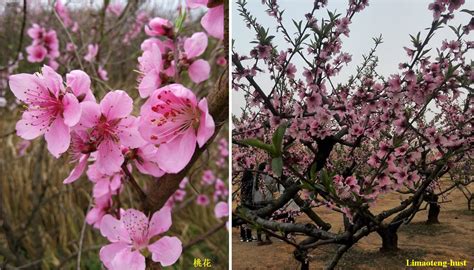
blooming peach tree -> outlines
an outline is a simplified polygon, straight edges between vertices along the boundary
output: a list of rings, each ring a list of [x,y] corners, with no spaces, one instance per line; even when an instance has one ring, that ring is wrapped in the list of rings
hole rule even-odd
[[[275,0],[262,1],[268,15],[275,19],[277,34],[283,37],[288,47],[276,46],[273,33],[260,24],[247,7],[246,1],[240,0],[235,3],[245,24],[257,34],[249,53],[234,50],[232,54],[233,74],[233,90],[243,93],[246,101],[239,116],[234,117],[233,150],[233,170],[240,171],[263,162],[270,164],[263,172],[286,188],[277,198],[267,201],[255,210],[241,205],[235,212],[234,225],[249,223],[278,237],[295,248],[294,256],[301,264],[301,269],[309,269],[311,251],[322,245],[336,245],[337,249],[326,269],[334,269],[342,255],[362,238],[374,232],[380,235],[382,242],[381,252],[398,250],[397,230],[404,224],[409,223],[444,175],[468,157],[473,157],[473,78],[472,61],[469,57],[474,45],[467,35],[474,29],[473,11],[460,8],[465,1],[436,0],[427,7],[433,14],[433,21],[428,29],[412,36],[412,42],[405,47],[406,55],[401,60],[398,73],[384,77],[377,72],[378,60],[375,54],[377,48],[382,42],[382,37],[374,38],[374,46],[346,83],[333,84],[334,79],[351,59],[351,55],[343,51],[342,36],[349,37],[352,18],[369,6],[368,0],[350,0],[346,12],[341,15],[327,11],[328,17],[316,18],[314,13],[328,5],[326,0],[314,0],[303,21],[294,21],[294,30],[283,23],[284,12]],[[286,223],[269,218],[287,203],[294,200],[310,223]],[[332,225],[318,213],[318,207],[325,207],[342,214],[345,226],[341,232],[330,232]],[[407,194],[396,207],[374,212],[375,205],[383,208],[382,195],[396,192]],[[432,38],[440,28],[451,28],[457,38],[446,40],[435,50],[430,46]],[[472,17],[459,26],[450,26],[451,19],[461,13],[468,13]],[[305,239],[290,239],[280,236],[279,232],[303,234]],[[269,78],[272,84],[266,89],[258,82],[261,77]],[[305,65],[297,67],[293,61],[298,57]],[[236,172],[233,177],[240,178]]]
[[[224,36],[224,1],[199,1],[189,0],[178,10],[179,14],[174,21],[158,17],[150,18],[144,13],[138,14],[135,24],[120,42],[128,43],[144,29],[147,37],[141,44],[141,53],[137,58],[138,80],[136,90],[141,99],[133,99],[132,89],[124,90],[109,89],[102,97],[93,87],[89,72],[93,70],[95,79],[104,82],[108,80],[108,73],[104,68],[105,49],[101,47],[101,39],[92,41],[80,52],[72,37],[81,26],[73,18],[68,9],[58,0],[54,12],[69,38],[65,48],[61,46],[55,30],[35,23],[26,31],[32,42],[26,49],[28,63],[43,63],[40,72],[11,74],[8,79],[9,87],[16,98],[24,107],[21,118],[16,124],[16,134],[26,141],[44,137],[49,153],[56,158],[66,156],[74,166],[62,183],[68,186],[86,176],[93,183],[92,194],[93,202],[86,216],[86,222],[98,230],[110,243],[100,248],[100,259],[107,269],[144,269],[149,267],[173,265],[182,255],[183,244],[178,237],[166,235],[172,224],[172,213],[176,204],[183,201],[186,186],[190,178],[185,178],[193,164],[212,142],[227,118],[226,47]],[[213,190],[214,213],[224,229],[228,213],[226,175],[215,175],[209,168],[203,175],[203,185]],[[138,209],[121,207],[120,197],[125,185],[131,185],[141,203]],[[228,155],[227,142],[223,137],[218,144],[217,166],[226,170]],[[205,10],[200,27],[190,27],[188,16],[192,9],[201,7]],[[129,8],[105,1],[104,9],[111,16],[122,16]],[[211,206],[207,195],[199,195],[195,200],[198,205]],[[67,62],[75,62],[80,68],[67,68],[64,77],[58,71]],[[145,190],[136,176],[148,176]],[[83,62],[91,67],[87,73],[83,66]],[[215,82],[215,89],[209,89],[210,82]],[[210,65],[208,61],[216,61],[219,65]]]

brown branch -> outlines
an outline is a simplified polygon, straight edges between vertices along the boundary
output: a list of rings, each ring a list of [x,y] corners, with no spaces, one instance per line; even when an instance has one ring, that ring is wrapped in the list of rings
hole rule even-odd
[[[137,182],[129,170],[127,166],[127,162],[124,162],[121,167],[123,171],[127,177],[128,182],[129,182],[138,194],[139,194],[144,202],[147,196],[145,193],[138,184]]]
[[[19,61],[19,59],[18,59],[22,49],[24,37],[24,31],[26,26],[27,10],[27,1],[25,0],[23,2],[23,15],[21,28],[20,32],[19,43],[17,51],[17,54],[15,58],[15,61]]]

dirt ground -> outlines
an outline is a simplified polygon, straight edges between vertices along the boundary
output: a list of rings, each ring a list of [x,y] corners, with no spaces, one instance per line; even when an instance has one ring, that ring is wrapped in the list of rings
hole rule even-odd
[[[426,225],[427,211],[422,211],[417,214],[410,224],[401,227],[398,234],[400,251],[393,253],[382,253],[378,251],[381,246],[381,240],[378,234],[374,233],[362,239],[345,254],[339,262],[336,269],[352,269],[356,270],[375,269],[474,269],[474,211],[467,211],[467,201],[459,190],[455,190],[444,200],[448,201],[441,204],[441,211],[439,216],[440,224]],[[232,258],[233,270],[256,269],[286,269],[297,270],[299,265],[294,259],[292,246],[274,238],[272,245],[257,246],[256,242],[247,243],[241,242],[238,228],[232,228]],[[319,247],[311,252],[310,269],[323,269],[334,255],[335,245]],[[452,268],[406,267],[407,259],[421,261],[433,260],[440,261],[446,261],[455,260],[460,261],[467,260],[467,267],[461,268]],[[342,215],[321,207],[314,210],[327,221],[333,224],[332,232],[338,232],[343,225]],[[377,205],[374,212],[381,211],[400,204],[400,194],[387,194]],[[304,213],[297,221],[304,222]]]

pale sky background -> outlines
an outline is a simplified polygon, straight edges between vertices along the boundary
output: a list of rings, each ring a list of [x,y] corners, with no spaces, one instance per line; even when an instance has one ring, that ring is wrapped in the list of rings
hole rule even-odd
[[[427,31],[423,29],[430,27],[433,19],[432,13],[427,7],[433,0],[371,0],[368,7],[354,16],[351,23],[349,37],[342,37],[343,46],[341,51],[346,52],[352,55],[352,62],[339,73],[332,82],[336,83],[346,81],[351,74],[355,74],[356,66],[362,62],[362,54],[367,54],[373,46],[372,37],[376,37],[382,34],[384,43],[379,46],[376,53],[379,57],[379,65],[376,71],[385,77],[398,71],[398,63],[409,61],[403,46],[411,47],[410,34],[415,35],[419,30],[423,39],[426,35]],[[247,28],[237,10],[237,6],[234,1],[232,8],[232,36],[235,41],[235,51],[248,56],[253,44],[248,43],[255,39],[255,33]],[[283,17],[289,33],[293,33],[297,30],[290,19],[304,20],[304,14],[311,12],[313,0],[278,0],[280,8],[285,10]],[[260,0],[248,0],[247,9],[251,11],[259,23],[266,28],[270,28],[270,33],[277,36],[273,42],[281,51],[287,48],[280,32],[276,34],[276,19],[265,14],[266,5],[262,5]],[[455,36],[451,29],[447,28],[436,31],[435,37],[430,41],[428,48],[441,46],[441,41],[445,39],[452,40]],[[243,92],[232,91],[232,106],[233,114],[241,115],[240,109],[244,104]],[[345,14],[347,7],[348,0],[330,0],[327,8],[331,11],[336,10],[340,13]],[[469,15],[458,11],[449,25],[466,25],[470,19]],[[293,63],[297,66],[297,78],[302,78],[304,62],[295,55]],[[271,88],[273,84],[268,78],[256,77],[256,81],[265,89]],[[315,13],[319,23],[322,17],[327,18],[326,8]],[[467,0],[461,9],[474,9],[474,1]],[[473,40],[474,34],[472,30],[466,39]],[[470,59],[474,59],[471,49]]]

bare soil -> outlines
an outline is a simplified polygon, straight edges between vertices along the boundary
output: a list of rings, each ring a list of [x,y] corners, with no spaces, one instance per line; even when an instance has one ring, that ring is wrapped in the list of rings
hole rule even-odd
[[[378,250],[381,246],[381,240],[378,234],[374,233],[362,239],[347,252],[338,263],[336,269],[352,269],[356,270],[375,269],[474,269],[474,211],[467,211],[467,201],[459,190],[454,190],[441,205],[441,211],[439,216],[440,224],[428,225],[425,222],[427,218],[427,211],[421,211],[414,218],[410,224],[401,227],[398,234],[400,251],[389,253],[382,253]],[[253,269],[298,269],[299,265],[293,256],[293,247],[274,237],[272,245],[257,246],[256,242],[245,243],[240,241],[239,228],[232,228],[232,262],[234,270]],[[335,245],[319,247],[311,252],[310,269],[322,269],[331,259],[334,254]],[[467,267],[461,268],[453,268],[407,267],[407,261],[412,259],[420,261],[445,261],[456,260],[460,261],[467,260]],[[324,219],[332,224],[332,232],[339,232],[343,226],[342,215],[325,208],[321,207],[313,209]],[[375,213],[399,205],[402,194],[388,194],[373,208]],[[304,214],[296,220],[300,222],[310,221]]]

